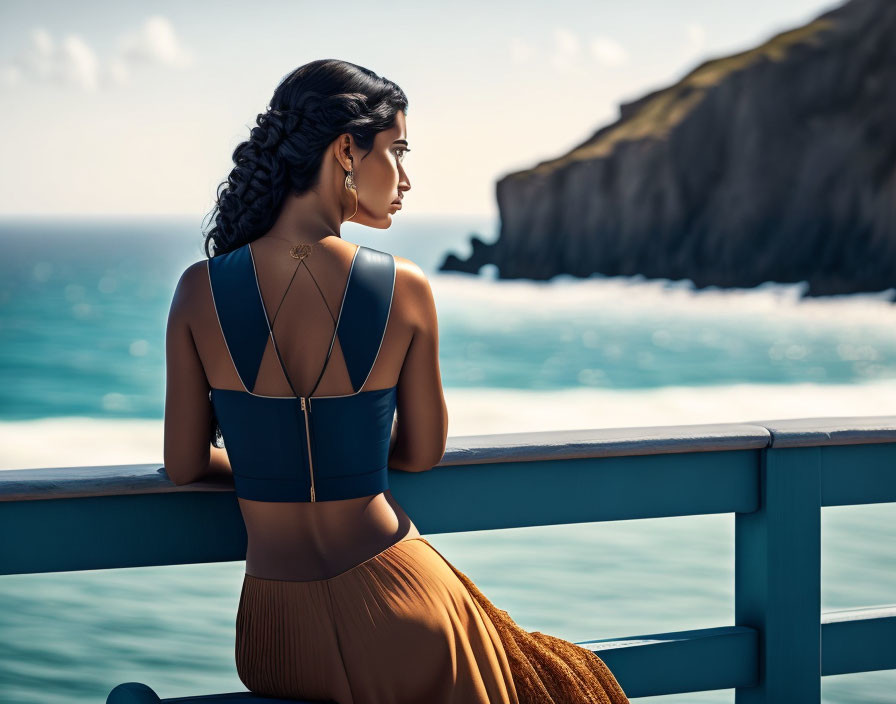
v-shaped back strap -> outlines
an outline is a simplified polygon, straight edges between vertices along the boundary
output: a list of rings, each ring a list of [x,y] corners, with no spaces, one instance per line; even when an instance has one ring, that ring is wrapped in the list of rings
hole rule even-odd
[[[339,315],[336,333],[338,337],[354,393],[362,388],[372,369],[381,347],[392,304],[396,271],[394,256],[368,247],[360,246]]]
[[[252,393],[269,336],[269,329],[261,297],[257,285],[249,247],[245,245],[228,253],[216,256],[208,260],[208,270],[215,309],[228,351],[245,390]]]
[[[340,309],[333,340],[338,336],[354,392],[362,388],[378,356],[391,308],[396,270],[394,257],[390,254],[359,245],[353,261]],[[272,337],[258,284],[249,246],[245,245],[234,251],[208,259],[208,271],[216,313],[230,355],[245,390],[252,393],[268,339]],[[332,340],[324,369],[333,347]]]

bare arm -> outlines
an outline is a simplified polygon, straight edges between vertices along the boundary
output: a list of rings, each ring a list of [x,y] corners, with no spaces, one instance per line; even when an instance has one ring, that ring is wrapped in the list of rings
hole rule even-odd
[[[212,411],[209,395],[210,388],[196,348],[187,318],[188,309],[198,294],[197,281],[205,262],[193,265],[184,272],[177,285],[169,313],[166,334],[166,388],[164,430],[164,464],[167,475],[175,484],[181,485],[204,479],[233,477],[226,451],[210,444],[210,427]]]
[[[448,413],[442,386],[438,356],[439,344],[437,312],[430,285],[423,271],[415,264],[408,261],[407,292],[413,302],[414,332],[399,377],[397,388],[397,417],[393,426],[388,467],[395,469],[414,472],[430,470],[443,457],[446,445],[448,428]]]

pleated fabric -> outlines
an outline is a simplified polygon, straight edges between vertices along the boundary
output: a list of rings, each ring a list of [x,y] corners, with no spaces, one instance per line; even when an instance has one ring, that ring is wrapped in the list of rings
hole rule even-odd
[[[263,696],[353,704],[533,704],[628,703],[628,699],[605,664],[590,650],[539,632],[526,632],[487,600],[469,578],[453,566],[422,536],[401,541],[333,578],[310,581],[272,580],[245,574],[236,619],[236,662],[239,678],[250,691]]]
[[[613,674],[595,652],[566,640],[537,631],[527,631],[514,622],[507,612],[494,606],[467,576],[443,557],[444,561],[452,570],[498,631],[510,665],[519,704],[629,704],[629,700]]]

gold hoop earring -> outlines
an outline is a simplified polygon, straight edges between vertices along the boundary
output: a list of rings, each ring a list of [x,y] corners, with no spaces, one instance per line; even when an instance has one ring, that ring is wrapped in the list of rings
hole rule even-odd
[[[347,220],[351,220],[358,211],[359,199],[356,186],[354,180],[353,173],[353,169],[347,172],[345,179],[345,188],[350,191],[353,191],[355,196],[355,210],[352,215]]]

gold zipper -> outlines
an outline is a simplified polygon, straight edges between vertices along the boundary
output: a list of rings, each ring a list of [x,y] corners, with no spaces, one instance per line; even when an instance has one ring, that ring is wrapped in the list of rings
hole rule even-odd
[[[307,408],[306,405],[306,397],[301,397],[301,407],[304,414],[306,431],[306,438],[308,449],[309,468],[311,484],[310,489],[310,499],[313,503],[315,499],[313,467],[311,445],[311,439],[308,418],[308,414],[310,410],[310,397],[307,397]]]

